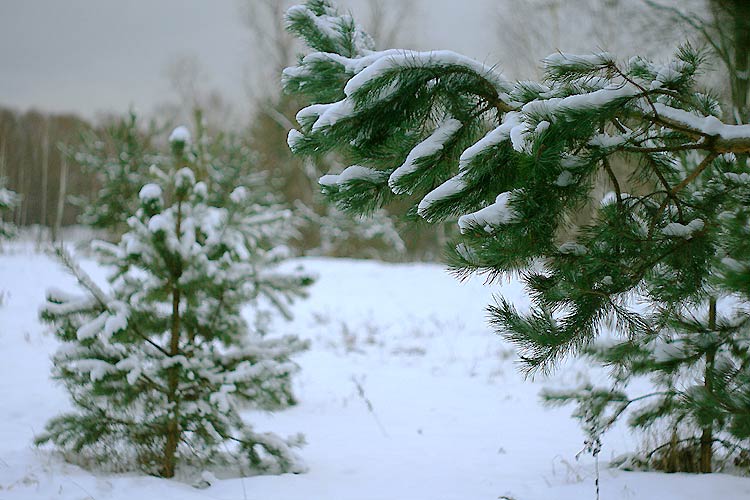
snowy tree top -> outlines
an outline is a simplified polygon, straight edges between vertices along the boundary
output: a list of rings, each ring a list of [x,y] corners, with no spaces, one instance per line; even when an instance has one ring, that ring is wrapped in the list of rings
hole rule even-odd
[[[168,139],[170,143],[176,143],[178,142],[186,144],[190,143],[191,135],[187,127],[183,126],[177,126],[171,133]]]
[[[17,203],[19,196],[14,192],[10,190],[0,187],[0,207],[11,207]]]
[[[158,184],[152,183],[148,183],[142,187],[139,193],[139,199],[144,202],[161,198],[162,194],[162,188]]]

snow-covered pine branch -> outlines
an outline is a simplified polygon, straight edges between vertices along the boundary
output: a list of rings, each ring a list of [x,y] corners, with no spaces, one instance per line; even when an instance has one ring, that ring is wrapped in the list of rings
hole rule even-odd
[[[687,46],[680,49],[673,60],[661,65],[636,57],[621,65],[608,53],[588,55],[553,54],[545,60],[545,81],[508,83],[492,68],[447,51],[417,53],[390,50],[377,53],[364,50],[355,55],[314,52],[301,59],[300,65],[284,72],[295,77],[293,90],[324,73],[339,86],[341,97],[333,102],[313,104],[299,112],[300,129],[289,133],[292,149],[301,154],[320,154],[334,149],[352,160],[353,166],[321,179],[322,191],[342,209],[366,213],[404,193],[414,194],[416,212],[430,221],[459,217],[466,244],[473,248],[471,263],[454,254],[453,263],[458,272],[488,272],[493,274],[523,270],[538,257],[572,260],[571,254],[560,252],[560,228],[578,213],[593,191],[592,180],[601,174],[611,177],[617,207],[629,207],[628,222],[619,225],[632,236],[659,247],[678,244],[661,229],[672,223],[690,224],[683,206],[684,187],[709,166],[701,163],[693,171],[676,169],[677,152],[690,151],[707,156],[708,164],[726,152],[743,153],[750,142],[748,126],[722,124],[715,115],[720,109],[716,101],[696,88],[695,78],[702,62],[701,53]],[[615,176],[610,162],[640,157],[645,164],[640,175],[659,183],[664,192],[660,196],[681,213],[671,214],[654,196],[625,198],[629,179]],[[623,293],[640,283],[651,266],[639,267],[619,288]],[[314,65],[324,60],[332,63],[324,70]],[[324,1],[329,21],[335,10]],[[574,243],[585,249],[585,238]],[[514,257],[498,259],[497,255],[507,253]],[[293,15],[287,21],[294,32]]]
[[[350,21],[325,0],[293,7],[287,21],[292,33],[301,33],[297,15],[303,11],[308,18],[303,38],[313,50],[284,72],[285,90],[310,97],[312,104],[297,113],[298,129],[290,131],[288,143],[295,154],[316,155],[337,151],[352,167],[321,178],[321,190],[338,208],[366,215],[399,196],[407,199],[415,213],[430,222],[457,220],[462,234],[448,257],[451,268],[460,277],[482,272],[492,278],[519,273],[532,299],[532,309],[523,313],[501,297],[490,309],[491,322],[505,338],[516,344],[527,370],[549,370],[566,355],[579,354],[613,324],[629,346],[649,352],[648,340],[677,324],[685,336],[698,335],[674,314],[688,305],[709,309],[706,297],[735,292],[749,302],[750,266],[748,228],[750,125],[733,125],[723,118],[721,104],[711,91],[700,87],[697,77],[706,66],[706,53],[685,44],[666,62],[653,62],[637,56],[623,62],[610,53],[553,54],[545,59],[543,80],[506,82],[496,69],[448,51],[369,50],[343,51],[331,44],[309,43],[330,36],[326,30],[316,30],[313,17],[338,26]],[[745,418],[737,403],[750,393],[750,383],[742,385],[740,398],[726,403],[728,385],[718,377],[721,346],[708,342],[691,359],[704,363],[704,372],[695,380],[718,402],[711,422],[727,422]],[[721,426],[707,424],[705,398],[686,398],[685,413],[702,425],[701,470],[710,471],[710,434]],[[632,303],[635,293],[659,314],[648,315]],[[686,362],[674,366],[695,377],[694,366]],[[614,361],[627,373],[633,365],[623,358]],[[705,320],[702,329],[716,332],[717,322]],[[736,427],[727,430],[738,440],[747,437]],[[732,361],[748,367],[746,351]],[[733,342],[745,333],[727,331]],[[647,365],[651,371],[663,370],[652,361]],[[750,380],[745,368],[741,380]]]
[[[94,196],[73,199],[74,203],[80,206],[81,210],[80,222],[98,229],[108,230],[113,237],[118,236],[127,229],[126,219],[137,209],[137,191],[147,180],[149,166],[162,164],[166,156],[157,153],[152,143],[153,131],[144,129],[133,111],[128,116],[109,124],[101,130],[87,132],[83,134],[81,144],[74,146],[64,145],[61,150],[69,162],[79,165],[83,172],[94,177],[97,181],[98,189]]]
[[[368,175],[338,177],[335,183],[329,175],[322,179],[323,190],[344,208],[373,207],[360,200],[371,199],[386,203],[391,197],[380,191],[390,188],[397,194],[417,192],[425,195],[420,212],[430,219],[466,213],[457,201],[437,211],[428,211],[425,206],[443,200],[440,191],[425,193],[426,187],[451,173],[443,163],[458,165],[464,192],[478,189],[464,171],[483,166],[481,161],[470,161],[488,148],[504,143],[517,152],[528,153],[559,134],[558,128],[571,129],[570,123],[583,124],[580,115],[599,115],[599,119],[621,125],[634,118],[642,121],[640,130],[599,131],[596,127],[585,127],[564,142],[586,143],[584,154],[602,155],[589,150],[607,148],[606,156],[622,152],[652,152],[669,146],[652,143],[651,131],[658,129],[664,138],[668,127],[695,140],[683,147],[708,152],[746,152],[750,144],[749,126],[723,124],[714,115],[718,104],[697,91],[686,100],[678,97],[691,86],[700,62],[699,55],[685,48],[670,63],[659,65],[635,57],[621,69],[610,54],[578,55],[554,54],[545,60],[547,75],[546,83],[520,82],[512,86],[492,69],[468,58],[446,51],[418,53],[394,50],[379,52],[362,51],[356,58],[335,53],[315,52],[304,57],[298,66],[286,69],[284,81],[294,74],[296,86],[286,86],[291,92],[323,73],[330,74],[329,88],[337,83],[343,98],[324,104],[314,104],[300,111],[297,117],[302,129],[290,131],[290,147],[301,154],[317,154],[333,149],[344,152],[359,162],[355,167]],[[446,124],[460,124],[468,137],[457,137],[455,142],[468,147],[425,158],[422,150],[428,142],[434,147]],[[410,180],[401,178],[407,170],[414,172],[414,159],[419,154],[424,168]],[[498,127],[479,140],[477,132],[499,119]],[[325,60],[338,67],[323,70],[316,65]],[[478,172],[476,184],[486,185],[486,179]],[[332,6],[326,6],[327,20],[332,16]],[[290,11],[296,13],[307,8],[296,6]],[[444,116],[443,122],[432,121],[434,116]],[[295,27],[294,16],[289,16],[289,26]],[[456,107],[462,108],[458,116],[451,112]],[[496,196],[509,189],[484,195]],[[452,194],[455,190],[440,190]]]

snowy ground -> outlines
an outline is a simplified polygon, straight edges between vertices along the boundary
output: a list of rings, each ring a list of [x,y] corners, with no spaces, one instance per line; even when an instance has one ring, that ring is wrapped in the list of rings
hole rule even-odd
[[[512,349],[488,331],[484,321],[484,307],[501,287],[485,287],[480,279],[460,284],[437,265],[389,265],[364,261],[305,259],[300,262],[320,276],[309,300],[296,307],[296,320],[282,328],[312,340],[312,350],[299,359],[303,369],[298,381],[299,406],[277,414],[247,413],[247,418],[260,430],[306,434],[309,443],[301,452],[310,467],[308,474],[220,479],[203,491],[180,482],[135,475],[97,475],[63,462],[51,449],[35,449],[30,442],[47,420],[69,406],[64,391],[49,380],[50,357],[57,343],[37,320],[37,311],[48,286],[74,289],[73,279],[48,257],[15,247],[0,257],[0,500],[33,499],[124,499],[355,500],[594,499],[594,463],[590,456],[575,460],[583,439],[567,408],[550,410],[539,405],[537,392],[543,385],[575,383],[580,369],[572,366],[560,370],[549,380],[524,381],[516,370]],[[718,474],[708,476],[626,472],[601,469],[601,499],[745,499],[750,497],[750,479]],[[620,429],[607,436],[603,458],[633,449],[637,444]],[[521,304],[525,301],[519,288],[511,282],[501,289]],[[82,266],[100,281],[105,273],[88,260]]]

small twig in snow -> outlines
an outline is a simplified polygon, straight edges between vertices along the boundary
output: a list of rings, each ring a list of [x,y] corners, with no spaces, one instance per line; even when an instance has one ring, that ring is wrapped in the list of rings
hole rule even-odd
[[[385,437],[389,437],[389,436],[377,415],[371,402],[367,397],[363,386],[361,382],[352,374],[351,379],[355,386],[357,390],[358,395],[364,402],[369,412],[370,412],[381,431]]]

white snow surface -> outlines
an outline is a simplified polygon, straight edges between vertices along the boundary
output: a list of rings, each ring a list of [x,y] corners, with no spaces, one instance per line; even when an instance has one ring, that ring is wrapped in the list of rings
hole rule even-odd
[[[509,204],[513,192],[510,191],[499,194],[496,198],[495,202],[475,212],[461,216],[458,220],[458,224],[462,233],[474,226],[483,227],[486,232],[492,232],[493,228],[500,225],[513,223],[518,220],[518,214]]]
[[[304,139],[304,135],[296,129],[291,129],[288,133],[287,140],[287,144],[292,151],[296,151],[296,149],[300,142]]]
[[[152,183],[148,183],[143,186],[139,192],[139,198],[143,201],[151,200],[155,200],[160,198],[162,194],[162,189],[158,184]]]
[[[473,59],[449,50],[439,50],[422,52],[407,50],[402,50],[395,52],[389,51],[381,53],[376,60],[348,81],[344,89],[346,95],[351,96],[365,84],[392,69],[402,67],[461,66],[470,70],[485,78],[498,92],[502,100],[507,100],[507,92],[511,85],[498,73],[493,68]]]
[[[511,111],[507,113],[504,117],[501,125],[487,133],[484,137],[465,150],[461,155],[459,161],[459,169],[464,170],[473,161],[475,157],[493,147],[503,142],[513,135],[514,128],[521,127],[525,127],[521,113]],[[549,127],[549,122],[545,122]]]
[[[704,221],[701,219],[695,219],[684,225],[677,222],[669,223],[661,230],[662,234],[669,236],[680,237],[686,239],[691,239],[693,234],[694,233],[703,229],[704,227]]]
[[[592,146],[607,148],[611,147],[618,146],[625,143],[630,138],[629,134],[625,135],[610,135],[605,132],[605,133],[598,134],[592,137],[588,144]]]
[[[560,187],[566,187],[574,183],[574,177],[572,173],[568,170],[563,170],[560,174],[556,180],[555,184]]]
[[[447,180],[423,197],[423,198],[418,205],[418,214],[424,217],[427,211],[432,204],[441,200],[457,194],[464,190],[467,186],[467,182],[463,179],[464,173],[462,172],[457,175]]]
[[[174,142],[178,142],[189,143],[191,138],[191,135],[187,127],[183,126],[177,126],[171,133],[168,139],[170,143]]]
[[[590,108],[594,108],[606,105],[616,99],[624,97],[630,97],[638,94],[639,89],[632,86],[612,84],[604,88],[587,93],[581,94],[577,94],[562,98],[556,97],[540,100],[531,101],[522,107],[522,111],[527,115],[538,114],[544,116],[549,116],[560,109],[570,110]]]
[[[80,293],[72,277],[48,257],[15,243],[0,255],[0,383],[0,497],[4,500],[158,499],[163,500],[474,500],[507,497],[519,500],[574,500],[594,498],[594,461],[587,454],[575,459],[584,439],[568,408],[548,409],[540,405],[537,394],[542,386],[577,384],[583,367],[570,363],[548,379],[525,380],[519,375],[512,350],[485,325],[485,306],[501,291],[522,310],[528,304],[517,282],[511,281],[499,286],[485,286],[480,278],[459,284],[438,264],[395,265],[364,261],[306,258],[292,262],[320,275],[309,300],[295,306],[295,321],[276,325],[279,333],[295,332],[311,340],[313,348],[299,359],[302,369],[296,384],[299,406],[277,413],[243,412],[257,428],[285,435],[303,431],[309,444],[300,450],[310,469],[306,474],[239,478],[234,471],[212,469],[192,477],[169,481],[135,473],[111,474],[87,471],[66,462],[49,447],[35,448],[31,442],[50,418],[71,408],[64,389],[50,380],[50,356],[59,344],[37,317],[47,289],[53,286],[66,293]],[[737,500],[750,498],[750,479],[721,474],[701,475],[627,472],[601,468],[601,498],[609,500]],[[638,443],[618,426],[605,438],[601,461],[635,448]],[[80,264],[101,285],[108,271],[85,259]],[[206,489],[193,488],[202,478]]]
[[[3,178],[0,178],[0,207],[10,207],[16,203],[18,199],[18,195],[14,192],[8,189],[2,187]]]
[[[328,60],[335,62],[343,66],[346,72],[353,74],[357,74],[372,64],[377,60],[384,57],[402,54],[405,51],[397,49],[388,49],[383,51],[375,51],[359,57],[349,58],[338,54],[326,52],[314,52],[307,55],[302,59],[300,66],[294,66],[287,68],[283,71],[283,75],[288,76],[294,76],[295,72],[303,69],[305,65]]]
[[[382,181],[386,173],[375,169],[358,165],[352,165],[343,170],[340,174],[326,174],[319,179],[319,183],[324,186],[344,185],[351,181],[358,180],[369,181],[375,183]]]
[[[558,252],[565,254],[580,255],[584,255],[588,253],[588,249],[584,246],[574,242],[566,242],[558,247]],[[610,285],[612,280],[610,276],[609,279]]]
[[[700,116],[687,111],[675,108],[659,103],[654,103],[655,108],[659,115],[670,120],[687,126],[709,136],[718,136],[722,139],[727,140],[750,140],[750,125],[733,125],[724,123],[714,116]]]
[[[478,61],[448,50],[442,50],[422,52],[407,50],[390,50],[368,54],[360,58],[351,59],[338,57],[325,53],[311,54],[302,60],[313,61],[309,58],[325,58],[335,60],[345,66],[348,70],[356,73],[346,84],[344,88],[345,99],[329,104],[315,104],[302,109],[297,115],[297,120],[318,116],[310,129],[314,132],[325,127],[333,126],[341,120],[353,116],[355,112],[355,103],[354,94],[369,82],[396,68],[442,67],[459,66],[467,69],[487,80],[497,92],[500,99],[506,102],[509,100],[508,92],[511,86],[501,75],[492,68]],[[299,74],[305,68],[295,67],[285,73],[285,77],[291,77]],[[389,96],[387,89],[378,96],[381,100]]]
[[[432,134],[414,147],[407,156],[403,164],[392,172],[389,178],[389,185],[396,194],[403,194],[405,191],[398,186],[398,181],[403,177],[416,171],[418,167],[415,163],[420,159],[434,155],[444,149],[445,143],[453,137],[462,127],[462,123],[458,120],[452,118],[448,118],[435,129]]]
[[[320,105],[316,105],[315,111],[322,111],[310,130],[314,132],[323,127],[329,127],[335,125],[338,121],[353,116],[355,109],[354,103],[351,99],[347,98],[330,104]]]

